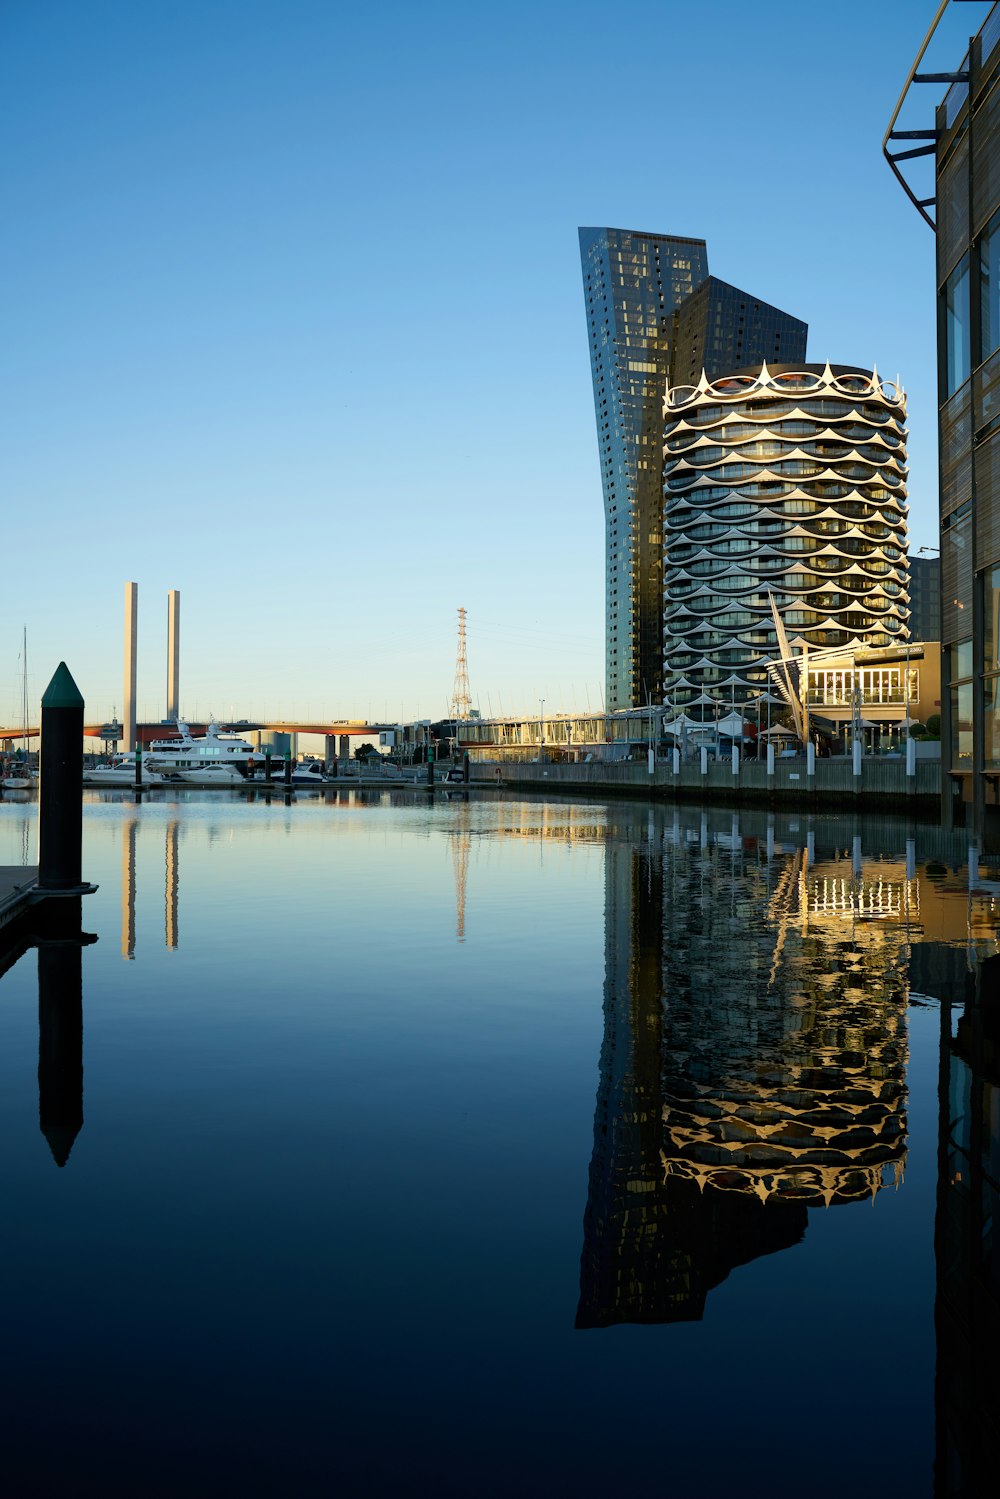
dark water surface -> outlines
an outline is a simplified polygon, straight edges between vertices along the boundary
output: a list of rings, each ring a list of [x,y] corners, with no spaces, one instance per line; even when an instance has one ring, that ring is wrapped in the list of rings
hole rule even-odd
[[[996,1373],[973,1375],[977,1354],[997,1366],[998,980],[999,877],[940,834],[899,825],[644,807],[355,792],[285,805],[194,793],[178,802],[94,793],[84,809],[84,876],[101,886],[83,905],[83,926],[100,940],[57,961],[82,971],[82,1126],[79,1130],[79,1039],[43,995],[40,1103],[39,956],[29,950],[0,981],[0,1188],[3,1192],[0,1491],[18,1495],[459,1494],[779,1496],[969,1494],[995,1435]],[[0,864],[35,861],[35,808],[0,802]]]

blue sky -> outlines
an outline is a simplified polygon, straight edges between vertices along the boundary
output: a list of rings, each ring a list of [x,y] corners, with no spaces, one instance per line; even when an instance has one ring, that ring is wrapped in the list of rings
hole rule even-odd
[[[635,3],[621,12],[594,3],[339,5],[313,0],[5,0],[0,7],[0,168],[6,224],[0,243],[0,547],[0,722],[18,721],[20,632],[26,625],[32,697],[65,657],[95,718],[121,709],[123,583],[139,582],[139,715],[165,713],[166,591],[182,591],[182,709],[190,716],[439,717],[453,688],[457,606],[467,607],[471,690],[483,713],[598,706],[603,684],[603,518],[576,233],[578,224],[612,224],[707,238],[711,271],[809,321],[809,357],[898,370],[910,396],[911,546],[936,542],[933,241],[881,159],[881,136],[934,7],[928,3]],[[954,63],[988,7],[958,5],[942,60]]]

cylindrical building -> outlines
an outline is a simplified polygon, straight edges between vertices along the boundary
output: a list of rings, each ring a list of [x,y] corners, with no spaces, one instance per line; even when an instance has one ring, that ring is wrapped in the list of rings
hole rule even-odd
[[[716,694],[740,704],[766,690],[766,664],[778,654],[771,612],[772,592],[791,639],[812,649],[889,646],[908,637],[908,599],[905,395],[892,383],[857,367],[809,364],[742,371],[694,386],[668,387],[664,405],[664,699],[680,710]]]

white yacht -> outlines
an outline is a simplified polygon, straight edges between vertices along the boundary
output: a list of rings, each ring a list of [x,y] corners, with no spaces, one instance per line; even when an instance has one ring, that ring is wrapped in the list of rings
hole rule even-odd
[[[177,721],[177,737],[152,741],[144,758],[156,772],[184,781],[218,784],[238,784],[246,775],[248,762],[258,754],[250,742],[238,735],[224,731],[218,723],[210,723],[204,736],[192,736],[188,723]]]
[[[327,785],[327,778],[325,766],[322,762],[314,759],[307,759],[301,762],[293,764],[291,772],[291,784],[296,785]],[[279,785],[283,779],[283,768],[279,768],[276,778]]]
[[[136,769],[134,754],[120,754],[113,757],[110,762],[84,768],[83,781],[85,785],[124,786],[134,786]],[[141,769],[141,787],[164,785],[164,775],[144,758]]]

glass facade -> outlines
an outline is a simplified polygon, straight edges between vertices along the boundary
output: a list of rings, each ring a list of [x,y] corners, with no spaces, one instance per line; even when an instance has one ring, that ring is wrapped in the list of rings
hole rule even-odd
[[[666,385],[698,378],[705,367],[713,376],[742,364],[805,359],[807,327],[801,321],[709,275],[705,241],[609,228],[581,228],[579,233],[606,527],[606,702],[610,712],[663,701],[663,543],[661,477],[662,409]]]
[[[710,380],[750,365],[802,362],[806,358],[807,324],[711,275],[687,300],[675,315],[673,327],[674,356],[671,367],[671,384],[697,384],[703,370]]]
[[[910,578],[910,626],[912,639],[919,641],[939,641],[941,637],[941,572],[939,559],[911,556],[909,560]]]
[[[936,177],[937,279],[939,303],[939,402],[941,410],[941,559],[943,678],[942,682],[944,773],[972,773],[963,790],[977,832],[985,832],[986,806],[995,799],[986,784],[986,773],[1000,768],[1000,660],[998,656],[998,594],[1000,590],[1000,335],[1000,49],[993,46],[990,21],[973,41],[963,66],[969,73],[937,110]]]
[[[969,378],[971,367],[971,316],[969,258],[965,255],[948,278],[944,290],[945,336],[945,373],[946,393],[950,396]]]
[[[672,314],[707,274],[707,248],[702,240],[608,228],[581,228],[579,233],[605,515],[606,543],[606,704],[611,711],[658,699],[662,673],[661,623],[662,567],[660,536],[660,432],[663,394],[669,372]]]

